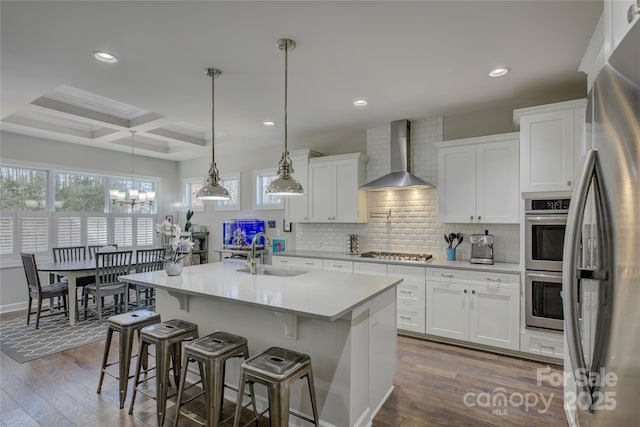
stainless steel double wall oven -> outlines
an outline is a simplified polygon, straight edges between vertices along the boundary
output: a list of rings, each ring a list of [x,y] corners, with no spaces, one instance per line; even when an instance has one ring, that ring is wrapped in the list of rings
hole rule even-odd
[[[562,296],[562,274],[564,238],[570,199],[554,199],[525,199],[525,267],[526,271],[525,284],[525,304],[526,308],[525,319],[526,326],[559,330],[564,330],[564,322]]]

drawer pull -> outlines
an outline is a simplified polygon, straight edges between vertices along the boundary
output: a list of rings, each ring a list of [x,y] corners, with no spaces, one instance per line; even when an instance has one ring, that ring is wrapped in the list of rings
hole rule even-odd
[[[287,263],[290,261],[286,260],[280,260],[280,263]]]
[[[453,274],[447,274],[441,273],[441,276],[447,278],[452,278],[454,277]]]
[[[306,265],[315,265],[315,263],[313,262],[305,262]]]
[[[467,291],[469,290],[465,289],[463,290],[464,294],[467,294],[469,292]]]
[[[492,282],[500,282],[502,281],[501,278],[495,278],[487,277],[487,281]]]
[[[546,345],[539,343],[538,342],[538,346],[541,348],[544,348],[549,349],[553,351],[555,350],[555,346],[553,345]]]
[[[410,320],[413,319],[409,316],[400,315],[399,317],[404,320]]]
[[[341,268],[344,266],[340,264],[333,264],[333,267],[337,268]]]

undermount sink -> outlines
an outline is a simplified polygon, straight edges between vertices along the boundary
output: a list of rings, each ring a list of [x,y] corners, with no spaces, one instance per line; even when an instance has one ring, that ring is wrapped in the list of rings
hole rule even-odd
[[[256,275],[274,276],[283,277],[291,277],[298,276],[309,272],[304,270],[286,269],[278,269],[274,268],[256,267]],[[238,272],[247,273],[251,273],[250,267],[246,267],[236,270]]]

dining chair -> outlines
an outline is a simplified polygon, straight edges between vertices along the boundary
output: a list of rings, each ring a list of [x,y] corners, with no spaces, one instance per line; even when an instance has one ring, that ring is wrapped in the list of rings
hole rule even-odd
[[[117,249],[117,244],[113,243],[114,244],[102,245],[87,245],[87,248],[90,260],[94,259],[96,253],[101,252],[109,251],[109,252],[118,250]]]
[[[136,262],[135,269],[136,273],[162,270],[164,267],[164,258],[166,254],[166,248],[154,248],[152,249],[141,249],[136,251]],[[144,302],[146,307],[150,306],[154,300],[155,296],[155,289],[152,287],[136,284],[130,284],[130,289],[134,289],[136,296],[136,307],[140,310],[141,294],[143,291],[145,295]]]
[[[31,314],[36,314],[36,322],[35,329],[39,329],[39,323],[41,316],[43,299],[50,299],[50,301],[57,297],[61,297],[63,311],[53,312],[54,309],[60,310],[60,305],[55,305],[50,304],[48,310],[51,315],[63,314],[68,315],[67,302],[68,288],[66,283],[58,282],[42,286],[38,272],[34,254],[26,253],[21,253],[22,261],[26,277],[29,292],[27,318],[27,325],[29,325]],[[37,312],[32,312],[32,300],[36,298],[37,306]]]
[[[52,248],[53,258],[54,262],[61,262],[86,260],[87,250],[85,246],[72,246],[70,247],[58,247]],[[78,277],[76,280],[76,289],[81,289],[80,297],[76,296],[75,297],[76,317],[78,317],[79,310],[78,309],[78,304],[82,303],[84,295],[84,287],[95,282],[95,278],[92,276],[88,276],[84,277]],[[58,275],[56,281],[66,283],[68,282],[68,278]]]
[[[99,252],[95,254],[95,261],[96,265],[95,274],[95,283],[86,286],[84,298],[84,314],[86,320],[88,308],[88,300],[89,296],[95,297],[97,314],[100,322],[103,320],[103,311],[105,307],[104,301],[104,297],[114,296],[114,307],[117,312],[118,307],[123,305],[124,311],[128,308],[127,284],[118,280],[120,276],[130,274],[132,256],[133,250],[101,253]]]

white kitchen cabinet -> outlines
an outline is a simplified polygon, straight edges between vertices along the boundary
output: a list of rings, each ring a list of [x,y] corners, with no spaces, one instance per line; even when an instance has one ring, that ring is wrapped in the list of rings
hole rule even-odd
[[[520,192],[572,191],[577,165],[579,161],[583,147],[586,100],[582,99],[516,110],[514,112],[514,120],[520,129]]]
[[[387,265],[382,263],[375,263],[357,262],[353,262],[353,273],[364,274],[378,275],[387,276]]]
[[[309,222],[332,222],[349,223],[366,222],[366,192],[359,189],[360,185],[364,184],[366,180],[366,170],[365,166],[366,157],[361,153],[321,157],[309,160]]]
[[[637,23],[640,19],[640,15],[638,12],[640,9],[640,3],[637,3],[637,0],[604,0],[603,15],[605,19],[605,31],[606,53],[607,59],[634,25],[638,25]]]
[[[289,222],[308,222],[309,179],[309,159],[317,157],[321,154],[308,149],[293,151],[289,154],[292,162],[293,175],[301,184],[305,192],[304,196],[286,197],[284,201],[285,211],[285,219]]]
[[[309,270],[311,269],[318,270],[323,270],[323,261],[320,259],[299,257],[273,256],[272,264],[286,267],[290,267]]]
[[[348,272],[353,272],[353,262],[351,261],[334,260],[330,259],[323,259],[323,270],[337,271]]]
[[[443,337],[514,350],[519,350],[520,311],[520,279],[518,274],[511,274],[437,268],[429,269],[426,287],[426,333]]]
[[[519,180],[518,133],[505,134],[436,143],[439,159],[439,223],[519,223]]]
[[[426,270],[424,267],[412,266],[388,265],[387,271],[389,276],[395,276],[402,277],[403,281],[397,287],[397,328],[403,330],[421,333],[425,333],[425,313],[426,305],[425,300]]]

